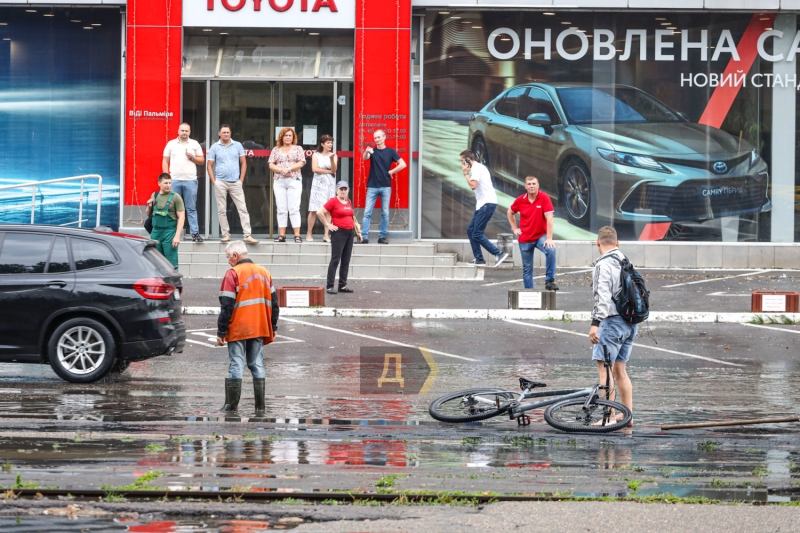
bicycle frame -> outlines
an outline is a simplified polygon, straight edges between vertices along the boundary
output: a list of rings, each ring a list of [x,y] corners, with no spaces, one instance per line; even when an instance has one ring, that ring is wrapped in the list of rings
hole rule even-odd
[[[591,387],[579,389],[567,389],[537,392],[533,393],[529,387],[523,389],[521,393],[516,393],[512,391],[502,391],[511,394],[519,394],[518,398],[512,402],[508,411],[510,419],[519,419],[526,411],[543,408],[560,402],[577,398],[586,397],[584,408],[588,409],[591,403],[598,395],[598,390],[605,390],[605,399],[609,401],[612,388],[612,366],[606,345],[603,345],[604,355],[604,363],[606,374],[606,385],[597,384]],[[478,396],[473,396],[471,400],[481,403],[499,406],[499,399],[491,400]],[[520,405],[523,400],[544,397],[555,397],[553,399]]]
[[[519,398],[514,402],[509,410],[509,418],[514,419],[520,417],[525,412],[533,409],[537,409],[575,398],[586,397],[587,408],[591,401],[597,394],[600,385],[595,386],[582,389],[568,389],[549,391],[545,391],[537,393],[528,392],[527,389],[521,393]],[[528,404],[519,405],[522,400],[526,399],[547,397],[548,396],[555,396],[555,398]]]

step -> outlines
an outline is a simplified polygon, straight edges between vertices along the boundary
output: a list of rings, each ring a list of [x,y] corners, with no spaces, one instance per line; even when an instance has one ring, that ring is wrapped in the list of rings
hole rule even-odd
[[[483,269],[473,267],[463,263],[459,263],[453,266],[421,266],[368,264],[350,263],[349,279],[440,279],[483,280]],[[324,279],[327,274],[327,263],[323,264],[279,264],[265,265],[277,282],[284,279]],[[230,267],[227,263],[189,263],[180,265],[181,273],[190,278],[214,278],[221,279]]]
[[[435,255],[437,246],[433,243],[405,244],[396,244],[380,245],[371,243],[367,245],[354,244],[354,252],[363,255]],[[296,243],[292,242],[280,243],[264,240],[254,245],[246,245],[250,254],[261,253],[329,253],[330,244],[322,242],[321,237],[319,242],[310,242]],[[194,243],[190,241],[182,241],[179,248],[179,252],[214,252],[224,254],[227,243],[221,243],[217,241],[206,241],[202,243]]]
[[[445,253],[433,255],[368,255],[353,253],[351,257],[351,264],[366,264],[396,266],[456,266],[458,256],[454,253]],[[330,251],[326,249],[325,253],[248,253],[249,258],[255,262],[267,266],[279,264],[293,264],[326,265],[330,262]],[[179,252],[179,264],[212,263],[227,264],[227,259],[224,253],[204,252]]]

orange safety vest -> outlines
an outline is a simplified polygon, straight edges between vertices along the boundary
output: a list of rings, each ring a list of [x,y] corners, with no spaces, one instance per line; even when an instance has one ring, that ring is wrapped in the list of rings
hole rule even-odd
[[[250,262],[237,264],[233,267],[238,277],[238,285],[236,289],[236,298],[226,337],[226,341],[236,341],[257,338],[264,338],[264,344],[271,343],[276,336],[272,326],[272,295],[273,285],[269,272],[263,267]]]

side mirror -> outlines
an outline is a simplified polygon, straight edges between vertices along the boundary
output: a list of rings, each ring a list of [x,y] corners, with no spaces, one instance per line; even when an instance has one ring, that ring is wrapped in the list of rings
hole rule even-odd
[[[549,117],[546,113],[532,113],[527,118],[527,123],[532,126],[547,127],[551,125],[551,121]]]

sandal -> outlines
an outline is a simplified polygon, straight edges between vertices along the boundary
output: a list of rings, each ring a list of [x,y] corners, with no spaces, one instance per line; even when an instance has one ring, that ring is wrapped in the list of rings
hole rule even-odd
[[[308,242],[314,242],[314,239],[309,235],[307,235],[306,240]]]
[[[297,243],[301,243],[303,242],[301,237],[299,236],[295,236],[294,238],[294,242]]]
[[[281,243],[285,243],[286,241],[286,239],[284,235],[279,235],[274,241],[274,242]]]

